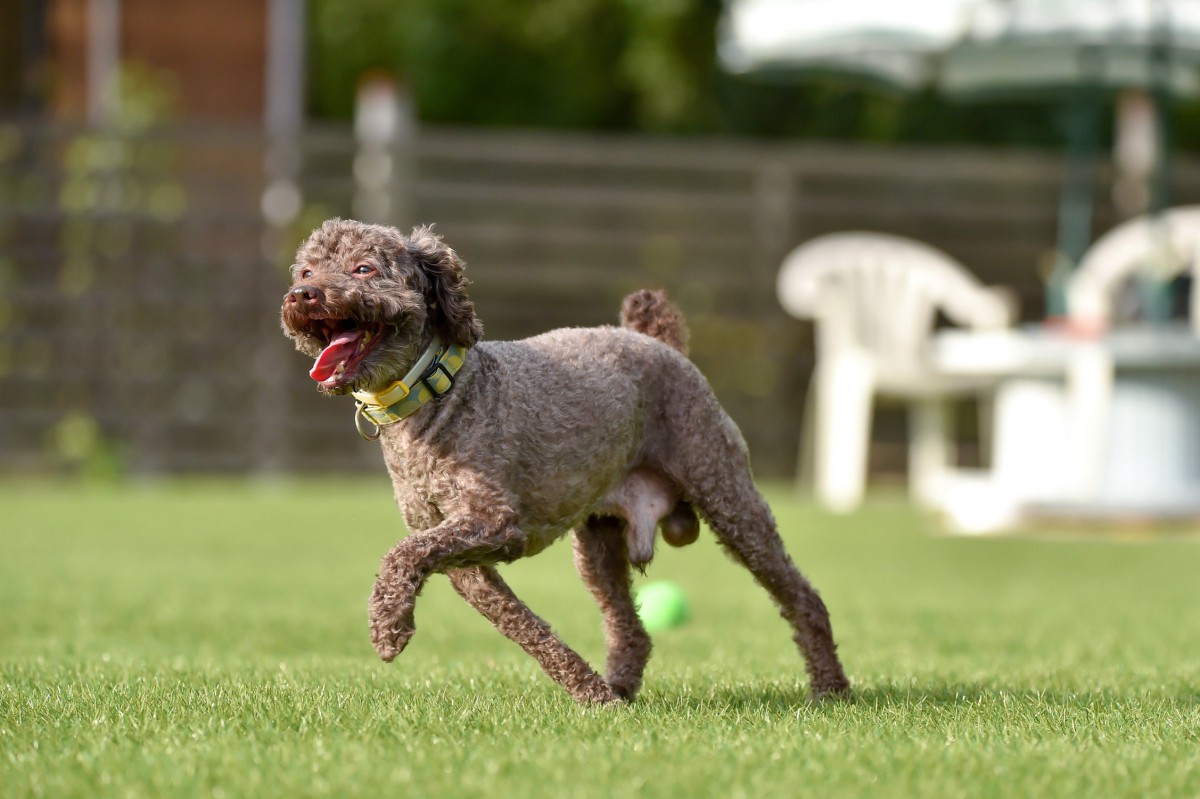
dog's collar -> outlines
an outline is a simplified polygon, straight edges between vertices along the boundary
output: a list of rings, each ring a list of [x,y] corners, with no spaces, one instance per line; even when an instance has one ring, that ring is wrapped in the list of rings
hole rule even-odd
[[[356,391],[351,394],[358,401],[355,417],[356,428],[363,438],[370,440],[378,439],[381,427],[404,420],[425,404],[448,393],[454,385],[456,375],[463,366],[467,349],[457,344],[444,345],[436,336],[427,349],[405,376],[379,392]],[[374,431],[367,430],[363,420],[375,426]]]

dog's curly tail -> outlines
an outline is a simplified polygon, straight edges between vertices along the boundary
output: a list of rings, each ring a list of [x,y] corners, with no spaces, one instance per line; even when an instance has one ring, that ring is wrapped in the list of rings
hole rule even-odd
[[[689,333],[681,311],[667,296],[665,291],[642,289],[627,296],[623,301],[620,314],[620,322],[622,327],[646,334],[663,342],[687,356]]]

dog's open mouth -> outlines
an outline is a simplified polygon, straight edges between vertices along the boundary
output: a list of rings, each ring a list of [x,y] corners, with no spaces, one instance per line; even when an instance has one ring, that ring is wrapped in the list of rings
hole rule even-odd
[[[327,319],[319,322],[310,333],[327,342],[308,374],[325,389],[336,389],[349,383],[354,378],[362,361],[377,347],[384,337],[384,328],[367,329],[355,327],[353,320],[339,320]]]

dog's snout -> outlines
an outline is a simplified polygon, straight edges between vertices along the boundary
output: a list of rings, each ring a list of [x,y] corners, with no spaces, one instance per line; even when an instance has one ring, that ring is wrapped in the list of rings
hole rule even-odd
[[[323,301],[325,298],[323,291],[318,287],[310,285],[302,285],[291,289],[288,293],[287,298],[288,304],[297,303],[311,306]]]

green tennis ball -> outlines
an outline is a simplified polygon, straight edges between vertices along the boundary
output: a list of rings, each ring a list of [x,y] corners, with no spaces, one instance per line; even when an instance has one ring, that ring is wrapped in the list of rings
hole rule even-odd
[[[654,581],[646,584],[637,591],[636,598],[639,617],[648,631],[653,632],[675,628],[685,623],[690,617],[690,609],[686,594],[678,584],[668,581]]]

